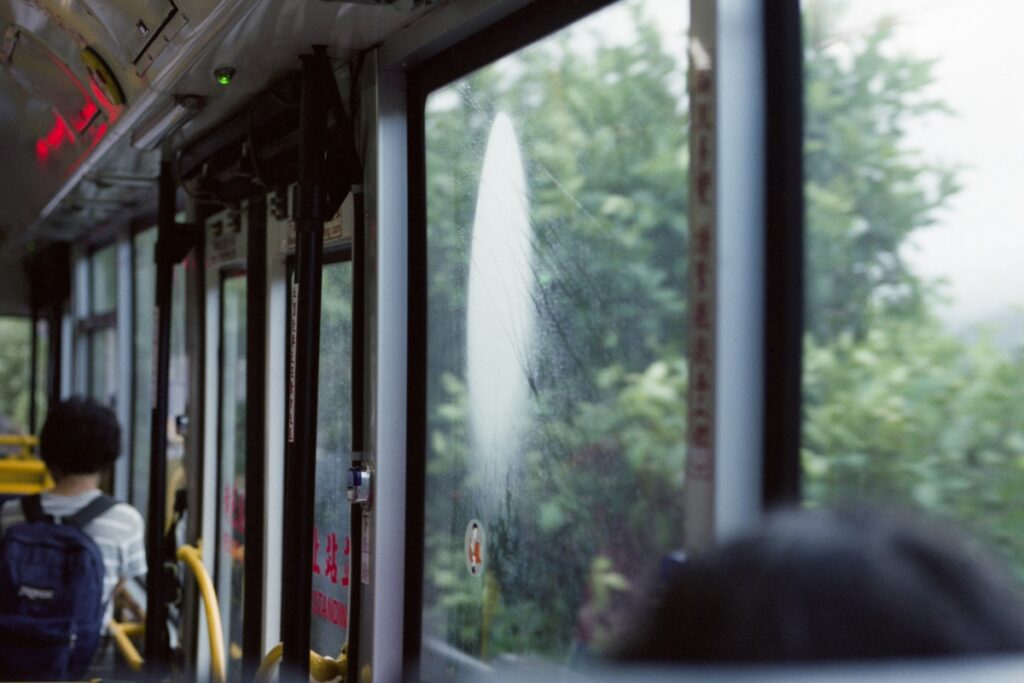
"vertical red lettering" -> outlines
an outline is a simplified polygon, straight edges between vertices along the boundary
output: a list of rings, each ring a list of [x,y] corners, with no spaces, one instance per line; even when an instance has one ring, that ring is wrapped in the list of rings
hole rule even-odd
[[[325,574],[334,584],[338,584],[338,573],[337,556],[338,546],[336,534],[332,532],[327,536],[326,553],[326,559]]]

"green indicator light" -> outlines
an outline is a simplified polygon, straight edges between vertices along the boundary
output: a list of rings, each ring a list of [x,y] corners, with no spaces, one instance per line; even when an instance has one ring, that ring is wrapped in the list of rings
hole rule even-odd
[[[235,74],[235,69],[231,67],[219,67],[214,70],[214,76],[218,84],[222,86],[226,86],[230,84]]]

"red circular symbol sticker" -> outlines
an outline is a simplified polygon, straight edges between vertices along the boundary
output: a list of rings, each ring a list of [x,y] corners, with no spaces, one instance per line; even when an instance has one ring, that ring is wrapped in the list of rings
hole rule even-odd
[[[468,524],[465,537],[465,553],[467,568],[472,577],[482,575],[486,558],[486,537],[484,528],[481,522],[474,519]]]

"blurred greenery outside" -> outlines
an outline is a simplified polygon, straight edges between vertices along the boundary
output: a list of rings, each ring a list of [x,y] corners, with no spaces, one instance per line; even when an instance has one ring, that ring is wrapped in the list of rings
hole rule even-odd
[[[13,429],[18,433],[27,434],[29,430],[30,400],[31,338],[31,320],[26,317],[0,317],[0,415],[11,420]],[[46,413],[46,369],[47,347],[45,334],[46,326],[41,324],[37,362],[37,384],[36,397],[37,427],[41,427]]]
[[[587,30],[580,25],[477,71],[431,95],[427,113],[429,333],[427,533],[424,632],[485,660],[514,653],[564,662],[608,646],[649,574],[644,568],[681,543],[686,381],[687,111],[674,82],[688,68],[664,46],[664,35],[638,2],[627,2],[635,39],[627,44],[578,37]],[[944,329],[937,315],[945,301],[942,283],[915,274],[902,253],[911,235],[941,220],[943,208],[959,189],[957,169],[940,165],[908,145],[905,132],[930,117],[954,114],[933,88],[933,61],[899,53],[893,21],[882,20],[860,35],[836,35],[833,21],[842,4],[826,0],[805,6],[805,126],[807,309],[804,357],[803,490],[807,506],[866,500],[918,507],[960,523],[992,545],[1024,576],[1023,508],[1012,503],[1024,486],[1024,349],[994,344],[996,330],[977,330],[969,338]],[[534,348],[527,364],[531,390],[528,433],[507,470],[500,506],[487,508],[486,482],[475,469],[465,360],[468,272],[479,177],[490,123],[503,110],[513,117],[525,159],[533,246]],[[487,510],[488,556],[484,577],[468,575],[463,545],[466,522]]]

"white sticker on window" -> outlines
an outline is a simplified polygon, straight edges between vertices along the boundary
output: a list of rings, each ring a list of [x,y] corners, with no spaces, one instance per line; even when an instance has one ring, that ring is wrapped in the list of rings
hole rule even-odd
[[[473,576],[478,576],[483,573],[486,557],[486,536],[482,523],[474,519],[468,524],[465,539],[465,553],[468,572]]]

